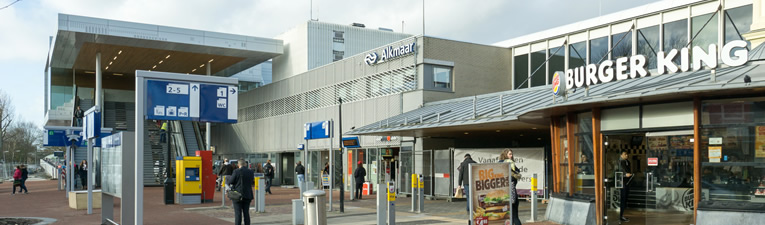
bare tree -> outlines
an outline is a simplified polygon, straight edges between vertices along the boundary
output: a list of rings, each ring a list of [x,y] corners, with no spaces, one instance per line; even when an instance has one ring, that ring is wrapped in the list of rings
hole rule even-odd
[[[0,91],[0,153],[2,153],[4,149],[4,142],[7,138],[8,129],[10,128],[12,123],[14,119],[14,106],[12,105],[10,96],[1,90]]]

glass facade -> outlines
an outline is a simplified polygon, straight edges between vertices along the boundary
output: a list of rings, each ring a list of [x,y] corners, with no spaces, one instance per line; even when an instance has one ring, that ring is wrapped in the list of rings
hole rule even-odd
[[[530,68],[532,73],[530,80],[532,87],[540,86],[544,86],[546,83],[546,76],[545,78],[546,73],[545,60],[547,59],[545,50],[541,50],[543,51],[539,51],[531,53],[531,66]]]
[[[663,33],[664,33],[663,44],[663,51],[669,51],[673,49],[681,49],[687,45],[688,39],[687,20],[684,19],[676,21],[667,23],[664,24]],[[673,60],[674,64],[680,65],[681,58],[678,53]]]
[[[702,200],[746,202],[761,202],[765,194],[765,98],[753,98],[749,99],[732,99],[703,101],[702,106],[701,153],[701,179],[702,189],[708,190],[709,194],[707,200],[704,195]]]
[[[574,158],[576,174],[575,178],[576,188],[576,193],[593,194],[595,193],[593,155],[592,121],[592,112],[587,112],[585,113],[581,113],[577,115],[576,128],[575,134],[576,138],[576,148],[574,154]]]
[[[662,51],[659,47],[659,42],[660,34],[658,25],[654,26],[638,29],[637,38],[637,54],[646,56],[647,62],[647,69],[657,69],[656,57],[657,58],[658,51]]]
[[[566,47],[563,46],[559,47],[548,49],[548,53],[551,57],[548,62],[549,71],[548,72],[548,84],[552,84],[552,80],[553,74],[557,71],[564,71],[565,69],[565,48]]]
[[[528,77],[528,54],[522,54],[524,55],[514,56],[514,70],[513,83],[514,89],[522,89],[528,87],[528,83],[526,80]]]
[[[591,39],[590,42],[589,57],[590,55],[590,63],[596,64],[600,64],[603,60],[607,60],[608,58],[607,54],[609,50],[608,37],[601,37],[599,38]]]

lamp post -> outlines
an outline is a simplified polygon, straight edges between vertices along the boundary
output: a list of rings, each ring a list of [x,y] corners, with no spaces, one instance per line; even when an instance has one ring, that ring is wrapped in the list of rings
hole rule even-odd
[[[7,150],[5,151],[3,151],[3,158],[4,164],[4,168],[3,168],[5,172],[5,179],[7,179],[9,175],[8,172],[7,159],[6,161],[5,153],[8,152]]]

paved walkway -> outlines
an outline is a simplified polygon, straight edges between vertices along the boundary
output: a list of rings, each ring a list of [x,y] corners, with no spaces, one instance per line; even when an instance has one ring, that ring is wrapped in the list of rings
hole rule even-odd
[[[58,191],[56,181],[31,179],[26,183],[31,193],[11,195],[12,182],[3,182],[0,186],[0,217],[36,217],[51,218],[57,220],[52,224],[100,224],[100,209],[94,209],[92,215],[87,215],[87,210],[75,210],[68,207],[68,202],[63,191]],[[144,224],[233,224],[233,210],[229,208],[221,208],[220,192],[216,192],[215,202],[198,205],[163,205],[163,187],[145,187],[144,192]],[[410,207],[410,198],[397,198],[397,224],[465,224],[467,220],[467,215],[464,210],[465,202],[426,201],[425,212],[421,214],[408,212]],[[267,195],[267,207],[265,213],[251,213],[252,224],[291,224],[291,200],[298,197],[298,189],[288,188],[272,187],[273,195]],[[365,196],[364,200],[348,201],[349,196],[346,192],[345,213],[339,213],[339,193],[335,191],[334,211],[328,213],[328,224],[374,224],[376,220],[376,202],[373,196]],[[520,205],[521,219],[525,221],[529,218],[528,203],[524,202]],[[115,219],[119,222],[119,200],[115,198]],[[540,211],[539,218],[544,214],[544,207]],[[554,224],[552,223],[523,223],[527,224]]]

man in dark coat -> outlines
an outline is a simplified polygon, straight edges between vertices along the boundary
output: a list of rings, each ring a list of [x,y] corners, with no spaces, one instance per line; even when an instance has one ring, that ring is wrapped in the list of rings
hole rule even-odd
[[[254,172],[248,168],[247,163],[244,159],[238,159],[239,169],[234,170],[230,180],[228,180],[228,185],[234,190],[238,192],[242,195],[242,199],[238,202],[234,202],[235,218],[235,225],[242,225],[242,216],[244,219],[244,225],[250,225],[249,206],[253,198]]]
[[[477,163],[472,159],[470,154],[466,154],[463,161],[460,165],[458,169],[459,171],[459,177],[458,184],[463,186],[463,188],[465,191],[465,196],[467,200],[468,204],[466,208],[469,213],[469,204],[470,200],[469,191],[469,186],[470,184],[468,172],[469,172],[469,164],[473,163]]]
[[[359,160],[357,169],[354,171],[353,175],[355,179],[356,187],[355,191],[355,195],[358,200],[362,199],[362,194],[363,184],[365,180],[366,174],[367,176],[366,171],[361,160],[360,162]]]
[[[28,192],[27,188],[25,184],[25,182],[28,178],[28,171],[26,165],[21,165],[21,187],[20,192],[21,190],[25,191],[25,194],[28,194]]]
[[[632,174],[630,160],[629,162],[628,154],[625,150],[621,153],[620,160],[618,170],[617,172],[623,172],[623,177],[622,181],[624,186],[621,188],[620,199],[620,220],[626,222],[630,221],[623,216],[627,206],[627,202],[629,191],[629,181],[631,181]]]
[[[305,167],[303,166],[301,161],[299,161],[296,166],[295,170],[297,177],[298,183],[301,184],[302,184],[305,178]]]
[[[271,160],[267,160],[267,162],[264,168],[265,172],[266,180],[266,192],[270,194],[272,194],[270,188],[272,184],[272,180],[274,177],[274,168],[271,164]]]

